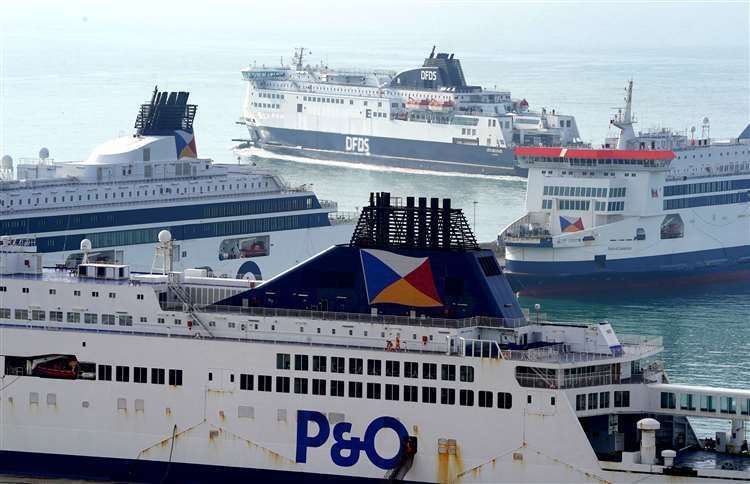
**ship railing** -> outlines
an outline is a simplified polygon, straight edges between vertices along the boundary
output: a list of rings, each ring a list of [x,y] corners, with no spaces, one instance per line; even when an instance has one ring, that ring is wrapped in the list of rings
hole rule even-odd
[[[400,325],[409,326],[455,328],[482,327],[509,329],[525,326],[532,323],[523,318],[514,319],[510,318],[497,318],[482,316],[477,316],[459,319],[399,316],[395,315],[374,315],[363,313],[356,313],[293,309],[237,306],[231,305],[196,305],[196,311],[207,313],[226,313],[259,317],[284,317],[334,321],[374,323],[396,326]],[[161,302],[162,310],[169,310],[184,311],[183,305],[179,303]]]
[[[518,220],[506,228],[501,237],[506,240],[549,239],[553,236],[552,235],[547,225],[542,223],[532,221],[530,215],[527,215]]]
[[[320,206],[325,209],[329,209],[333,212],[337,211],[338,209],[338,203],[335,201],[323,199],[319,199]]]
[[[541,363],[547,363],[566,364],[571,363],[594,362],[614,359],[620,357],[614,352],[579,351],[565,343],[559,343],[538,348],[526,349],[502,349],[503,357],[508,360],[525,361],[531,361]],[[662,337],[652,337],[637,335],[623,334],[617,336],[623,349],[622,356],[635,358],[649,356],[659,352],[663,349],[663,342]]]
[[[333,212],[329,212],[329,221],[331,225],[350,224],[354,223],[358,220],[359,216],[359,212],[349,211],[335,211]]]

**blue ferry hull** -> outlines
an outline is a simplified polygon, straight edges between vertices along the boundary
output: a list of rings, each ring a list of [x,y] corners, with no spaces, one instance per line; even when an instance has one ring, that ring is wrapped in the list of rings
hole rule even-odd
[[[701,284],[750,279],[750,246],[717,249],[659,256],[608,260],[602,269],[593,261],[561,262],[535,262],[507,260],[505,272],[514,291],[526,295],[541,295],[570,294],[582,292],[604,292],[619,288],[646,288],[670,284],[671,286]]]
[[[195,483],[218,482],[225,483],[238,482],[269,482],[280,483],[319,482],[341,483],[360,482],[365,483],[382,482],[382,479],[377,479],[263,469],[176,463],[131,459],[104,458],[73,455],[0,451],[0,473],[18,476],[38,478],[78,479],[121,482],[164,483]]]
[[[371,165],[433,171],[473,174],[496,175],[527,176],[527,170],[516,165],[513,149],[502,149],[483,146],[368,136],[352,135],[314,131],[264,127],[260,129],[251,129],[251,133],[258,147],[274,153],[320,160],[328,160]],[[351,150],[347,151],[347,138],[368,139],[367,150],[357,151],[350,145]]]

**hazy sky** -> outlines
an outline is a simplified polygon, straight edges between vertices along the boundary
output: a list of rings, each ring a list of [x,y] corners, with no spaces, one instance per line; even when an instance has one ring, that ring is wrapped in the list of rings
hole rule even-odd
[[[348,1],[254,1],[166,2],[134,0],[113,2],[98,1],[42,1],[27,0],[4,2],[0,7],[0,24],[7,35],[26,35],[60,33],[75,35],[77,30],[84,30],[94,38],[106,36],[112,28],[129,30],[135,44],[150,37],[149,29],[173,32],[176,43],[202,40],[209,42],[230,37],[243,38],[295,39],[313,45],[315,35],[323,30],[328,34],[338,33],[341,39],[376,37],[433,42],[456,42],[476,45],[477,49],[511,47],[600,49],[638,47],[657,48],[666,46],[748,48],[749,1],[675,1],[645,0],[551,1],[410,1],[406,0]]]

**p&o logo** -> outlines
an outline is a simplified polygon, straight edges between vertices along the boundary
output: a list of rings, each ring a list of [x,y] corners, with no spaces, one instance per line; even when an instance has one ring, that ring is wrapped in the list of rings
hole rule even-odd
[[[345,136],[345,150],[348,152],[365,153],[369,153],[370,150],[369,145],[369,138],[361,137]]]
[[[297,418],[296,463],[307,463],[307,448],[314,448],[323,446],[332,434],[334,442],[331,447],[330,454],[332,461],[340,467],[351,467],[357,463],[363,450],[371,462],[376,466],[384,470],[395,468],[405,450],[405,446],[409,437],[406,429],[403,424],[393,417],[385,416],[374,419],[366,428],[363,437],[356,437],[352,435],[352,424],[348,422],[338,422],[332,429],[325,415],[317,411],[298,410]],[[399,445],[398,450],[393,456],[382,456],[376,447],[375,443],[377,435],[384,430],[388,430],[394,433]],[[310,429],[310,421],[317,425],[317,431]]]

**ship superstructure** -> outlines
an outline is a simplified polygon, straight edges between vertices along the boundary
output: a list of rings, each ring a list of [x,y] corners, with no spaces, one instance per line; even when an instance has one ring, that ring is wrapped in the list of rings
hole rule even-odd
[[[750,186],[750,137],[747,130],[737,138],[729,140],[710,139],[706,119],[698,139],[665,130],[634,134],[631,114],[632,86],[631,81],[626,89],[626,107],[615,116],[611,124],[621,130],[620,137],[608,139],[602,149],[578,149],[521,147],[517,151],[520,163],[529,169],[526,202],[526,214],[503,231],[499,237],[505,246],[506,265],[514,289],[526,293],[575,292],[582,288],[606,290],[616,286],[653,286],[667,279],[683,283],[742,278],[750,276],[750,220],[748,190]]]
[[[135,125],[135,134],[114,139],[99,145],[85,161],[57,162],[49,158],[49,152],[44,148],[37,160],[20,160],[13,179],[13,161],[4,157],[0,190],[0,234],[29,239],[44,256],[47,264],[74,267],[83,257],[78,247],[83,239],[90,240],[96,253],[90,256],[101,261],[126,262],[136,271],[151,271],[156,234],[167,228],[179,242],[179,250],[174,250],[175,268],[202,266],[218,275],[269,277],[333,244],[347,240],[353,220],[338,216],[335,202],[320,201],[310,190],[290,186],[275,173],[262,171],[246,165],[216,163],[210,159],[198,157],[193,125],[197,107],[188,103],[188,92],[162,92],[155,90],[151,100],[140,107]]]
[[[513,99],[508,91],[491,90],[468,84],[459,59],[452,54],[436,53],[434,48],[422,66],[400,72],[375,70],[330,69],[322,64],[314,66],[304,63],[305,49],[297,50],[292,65],[276,67],[249,67],[242,71],[247,87],[242,123],[247,124],[252,142],[266,151],[309,158],[437,171],[492,174],[524,174],[514,163],[512,147],[519,145],[564,145],[581,143],[574,117],[551,110],[531,111],[526,99]]]
[[[750,391],[672,384],[656,357],[662,349],[661,338],[617,334],[609,323],[554,324],[539,314],[529,316],[519,306],[492,252],[478,248],[462,213],[445,201],[408,198],[403,205],[381,193],[365,208],[350,243],[336,246],[266,282],[212,278],[191,270],[157,275],[130,274],[127,265],[82,262],[76,274],[42,269],[41,256],[3,236],[0,253],[0,472],[138,482],[190,482],[256,480],[293,483],[305,479],[345,482],[370,479],[417,482],[548,482],[553,475],[556,482],[714,482],[750,479],[746,461],[745,423],[750,417]],[[708,450],[693,432],[687,416],[730,419],[731,431],[718,432],[715,450]],[[159,237],[161,251],[172,251],[171,238],[163,232]]]

